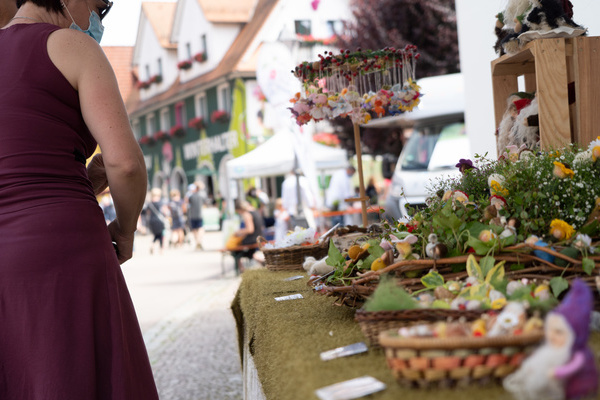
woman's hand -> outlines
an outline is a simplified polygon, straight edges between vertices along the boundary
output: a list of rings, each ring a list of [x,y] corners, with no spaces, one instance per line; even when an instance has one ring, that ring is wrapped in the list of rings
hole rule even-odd
[[[112,241],[116,242],[117,250],[117,256],[120,264],[121,264],[133,257],[132,256],[134,239],[134,233],[122,233],[117,220],[113,220],[108,226],[108,228]]]
[[[92,187],[94,191],[94,195],[98,195],[102,193],[108,186],[108,181],[104,164],[103,155],[100,153],[95,155],[89,163],[87,169],[88,177],[92,184]]]

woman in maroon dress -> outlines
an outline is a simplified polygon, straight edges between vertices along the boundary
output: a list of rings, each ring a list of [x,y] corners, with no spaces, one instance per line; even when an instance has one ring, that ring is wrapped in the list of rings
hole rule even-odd
[[[131,257],[136,222],[144,201],[147,179],[142,153],[132,133],[114,74],[98,43],[102,32],[101,19],[113,3],[103,0],[20,0],[18,13],[0,32],[0,239],[0,400],[150,400],[158,398],[137,318],[119,265]],[[95,196],[110,184],[117,217],[107,226]],[[96,156],[86,169],[85,161],[94,151],[98,142],[103,156]]]

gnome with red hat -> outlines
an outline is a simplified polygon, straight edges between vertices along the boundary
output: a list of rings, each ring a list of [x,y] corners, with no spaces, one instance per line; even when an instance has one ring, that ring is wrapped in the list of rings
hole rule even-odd
[[[588,344],[590,317],[593,305],[592,291],[582,280],[575,280],[572,284],[571,289],[561,304],[546,317],[545,326],[545,343],[528,358],[523,363],[517,371],[506,377],[503,383],[504,388],[520,400],[554,399],[558,400],[567,399],[584,399],[596,395],[598,388],[598,373],[594,356]]]

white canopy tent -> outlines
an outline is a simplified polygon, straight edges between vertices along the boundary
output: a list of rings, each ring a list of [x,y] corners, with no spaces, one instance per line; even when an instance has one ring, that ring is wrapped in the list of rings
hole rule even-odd
[[[244,155],[227,162],[227,171],[229,179],[240,179],[256,177],[265,177],[283,175],[288,173],[294,169],[295,154],[294,149],[294,141],[292,137],[292,133],[286,132],[279,132],[254,150]],[[348,166],[347,154],[345,150],[330,147],[311,141],[308,150],[314,161],[318,171],[339,169]]]

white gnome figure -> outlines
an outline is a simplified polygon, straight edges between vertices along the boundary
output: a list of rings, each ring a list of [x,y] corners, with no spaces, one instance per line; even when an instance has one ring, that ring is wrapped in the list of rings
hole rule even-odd
[[[518,400],[547,400],[580,399],[595,395],[598,388],[598,375],[594,355],[588,346],[590,313],[593,305],[592,292],[582,280],[575,280],[572,284],[571,289],[561,304],[546,317],[545,328],[545,343],[528,358],[523,363],[518,370],[504,379],[503,386],[508,391]]]

